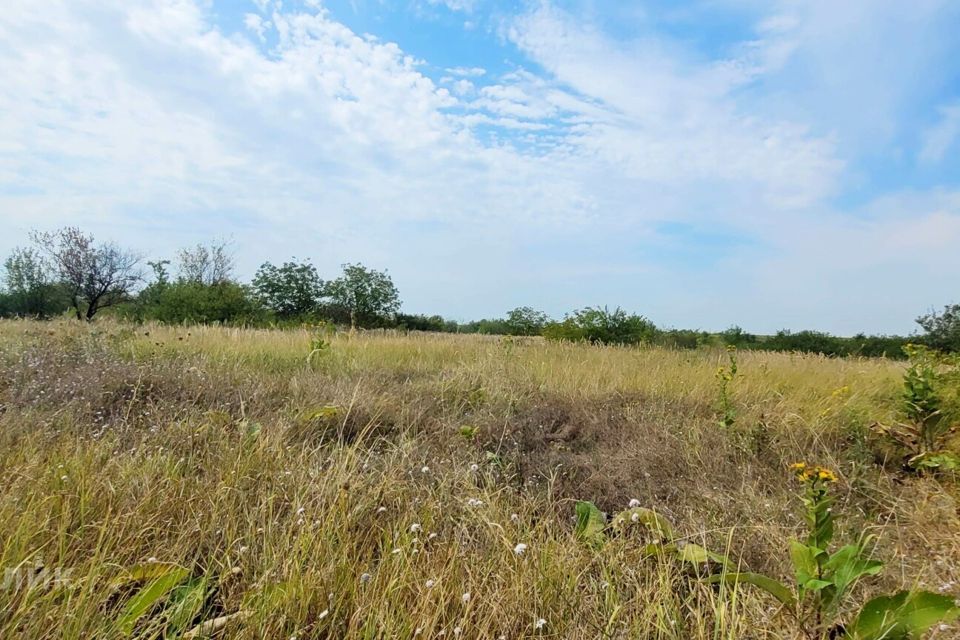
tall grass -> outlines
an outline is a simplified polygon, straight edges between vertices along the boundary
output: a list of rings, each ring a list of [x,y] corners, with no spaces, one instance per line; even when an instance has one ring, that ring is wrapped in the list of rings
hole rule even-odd
[[[953,480],[904,476],[871,441],[866,426],[896,414],[902,363],[754,352],[740,354],[740,373],[728,389],[738,411],[735,428],[718,428],[716,372],[724,353],[584,346],[535,340],[380,332],[334,335],[324,353],[308,360],[311,332],[60,323],[0,322],[0,567],[32,570],[37,565],[70,569],[68,584],[0,589],[0,638],[202,637],[275,638],[790,638],[772,603],[753,592],[706,586],[675,560],[645,558],[635,541],[617,537],[599,548],[579,543],[572,534],[573,500],[583,497],[613,511],[632,497],[670,517],[682,536],[726,552],[747,566],[786,576],[779,549],[802,526],[786,463],[814,459],[840,471],[841,528],[876,531],[888,570],[880,588],[915,584],[960,594],[960,526]],[[202,606],[187,624],[173,625],[175,593],[157,601],[127,630],[118,623],[142,584],[129,577],[134,567],[181,566],[203,587]],[[464,424],[476,428],[476,438],[461,435]],[[948,628],[935,638],[960,637]]]

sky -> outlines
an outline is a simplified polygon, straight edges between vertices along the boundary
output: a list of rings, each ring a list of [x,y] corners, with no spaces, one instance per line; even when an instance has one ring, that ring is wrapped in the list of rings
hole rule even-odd
[[[390,271],[407,311],[463,319],[500,316],[513,307],[529,305],[556,317],[582,306],[621,306],[662,326],[718,330],[735,324],[759,333],[810,328],[838,333],[912,333],[916,316],[960,299],[960,3],[950,0],[693,0],[689,2],[590,0],[7,0],[0,12],[0,256],[26,243],[29,230],[74,225],[154,259],[172,257],[179,248],[223,238],[232,242],[240,278],[249,279],[261,263],[309,258],[328,279],[347,261]]]

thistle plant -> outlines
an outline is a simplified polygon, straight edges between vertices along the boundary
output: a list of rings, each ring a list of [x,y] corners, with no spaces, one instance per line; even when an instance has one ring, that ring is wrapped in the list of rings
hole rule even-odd
[[[828,550],[834,535],[834,501],[828,489],[837,479],[832,470],[800,462],[790,466],[791,470],[803,487],[802,499],[808,531],[805,541],[794,540],[790,542],[790,556],[795,570],[795,583],[792,588],[768,576],[754,573],[725,573],[707,578],[712,583],[751,584],[764,590],[778,600],[806,637],[812,640],[843,638],[854,640],[905,640],[917,637],[937,622],[955,619],[960,613],[952,598],[926,591],[902,591],[892,596],[879,596],[865,603],[856,617],[848,626],[841,619],[853,587],[862,577],[877,575],[882,569],[882,563],[871,558],[868,549],[873,539],[869,536],[832,552]]]

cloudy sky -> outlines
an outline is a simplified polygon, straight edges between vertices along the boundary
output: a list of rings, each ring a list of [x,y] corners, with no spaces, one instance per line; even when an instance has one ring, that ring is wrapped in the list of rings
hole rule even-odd
[[[960,5],[952,0],[811,0],[696,0],[690,1],[528,0],[7,0],[0,15],[0,254],[25,241],[28,230],[72,224],[156,258],[169,257],[179,247],[215,238],[232,238],[241,277],[250,277],[261,262],[309,257],[329,277],[347,260],[390,270],[409,312],[430,312],[461,319],[498,315],[527,304],[557,316],[584,305],[620,305],[666,326],[720,329],[735,323],[756,332],[813,327],[834,332],[911,332],[917,314],[960,299]]]

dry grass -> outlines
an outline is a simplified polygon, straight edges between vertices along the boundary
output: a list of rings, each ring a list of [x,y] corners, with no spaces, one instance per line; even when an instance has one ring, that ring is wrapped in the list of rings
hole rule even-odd
[[[792,638],[771,602],[753,591],[733,593],[705,587],[674,562],[644,559],[635,540],[615,538],[597,550],[576,542],[570,531],[573,499],[592,499],[607,511],[621,510],[632,497],[668,516],[683,535],[733,556],[753,569],[788,576],[783,548],[801,529],[798,505],[785,465],[801,458],[838,469],[842,534],[877,533],[886,570],[873,589],[960,584],[960,524],[954,480],[903,476],[868,434],[868,424],[894,416],[902,365],[884,360],[842,360],[768,353],[741,354],[739,376],[731,386],[738,419],[732,430],[717,426],[715,372],[725,353],[593,347],[465,336],[376,333],[334,336],[330,349],[308,364],[309,332],[0,322],[0,567],[69,567],[71,582],[61,589],[0,589],[0,638],[123,638],[116,623],[131,595],[110,582],[140,562],[174,563],[207,580],[203,620],[232,615],[218,633],[239,638],[414,638],[502,638]],[[163,637],[163,611],[145,614],[133,632],[143,637]],[[473,441],[459,435],[464,424],[480,429]],[[937,639],[960,637],[948,630],[934,632]]]

